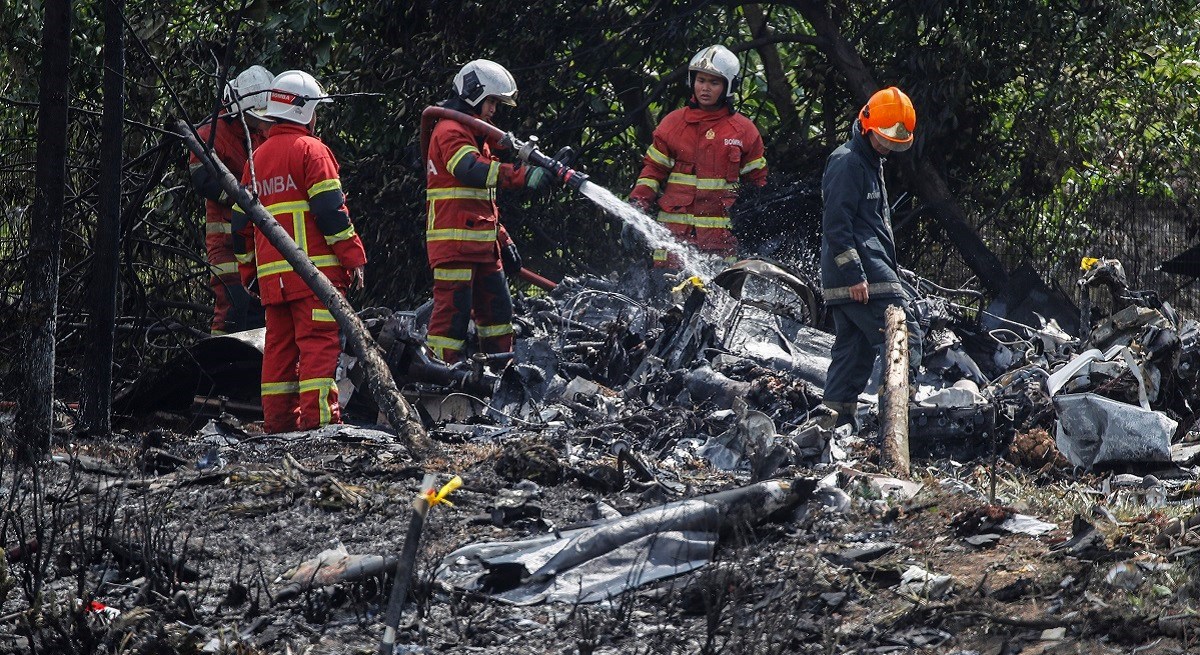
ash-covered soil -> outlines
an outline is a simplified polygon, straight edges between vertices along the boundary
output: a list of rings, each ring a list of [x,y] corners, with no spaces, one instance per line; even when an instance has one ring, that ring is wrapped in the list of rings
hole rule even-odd
[[[54,450],[58,461],[28,468],[5,459],[3,540],[10,557],[0,612],[0,651],[28,653],[374,653],[381,635],[391,575],[296,592],[278,577],[340,543],[350,555],[398,555],[423,473],[462,476],[466,485],[429,513],[396,652],[409,653],[1166,653],[1193,652],[1197,633],[1194,535],[1161,536],[1171,519],[1194,514],[1185,504],[1152,509],[1101,494],[1096,478],[1074,479],[1062,468],[1030,471],[1001,460],[996,467],[997,506],[989,506],[990,467],[937,462],[913,468],[923,488],[911,498],[884,497],[868,478],[848,471],[830,478],[837,487],[779,519],[723,537],[708,567],[595,604],[548,604],[518,607],[446,589],[432,580],[441,556],[468,543],[523,538],[598,518],[598,502],[625,514],[675,499],[740,486],[747,478],[711,469],[703,459],[651,463],[660,475],[678,485],[678,497],[621,472],[616,490],[572,472],[618,465],[612,457],[572,463],[568,435],[531,435],[482,443],[439,443],[442,453],[418,465],[396,444],[348,437],[259,435],[250,427],[235,444],[214,448],[220,437],[157,430],[115,436],[111,441],[71,440]],[[992,528],[1017,512],[1058,525],[1037,537]],[[523,489],[525,509],[513,521],[493,510],[503,490]],[[835,467],[820,471],[785,469],[776,478],[827,476]],[[37,538],[38,549],[12,557],[12,546]],[[931,574],[915,583],[904,579],[916,567]]]

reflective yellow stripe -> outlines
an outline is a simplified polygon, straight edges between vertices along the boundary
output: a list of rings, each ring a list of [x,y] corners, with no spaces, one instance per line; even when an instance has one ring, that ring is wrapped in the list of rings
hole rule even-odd
[[[210,222],[206,223],[206,229],[205,227],[206,234],[231,234],[231,226],[229,222]]]
[[[657,217],[660,222],[686,225],[703,228],[718,228],[731,229],[731,223],[729,217],[710,217],[696,216],[689,214],[677,214],[664,212],[660,212]]]
[[[666,261],[668,258],[668,252],[664,249],[657,249],[653,251],[653,257],[654,261]]]
[[[445,281],[470,281],[472,278],[473,269],[464,269],[434,268],[434,279]]]
[[[269,275],[285,273],[293,270],[291,264],[285,260],[258,265],[258,276],[262,277]],[[341,264],[335,255],[319,255],[310,259],[318,268],[323,267],[336,266]]]
[[[483,230],[449,229],[436,229],[434,230],[427,230],[426,235],[427,241],[444,241],[451,240],[484,242],[491,241],[495,241],[497,237],[497,229]]]
[[[335,178],[335,179],[324,180],[313,185],[308,191],[308,196],[311,197],[323,192],[336,189],[341,189],[340,179]]]
[[[638,178],[634,186],[645,186],[656,192],[660,191],[660,184],[658,180],[651,178]]]
[[[306,230],[305,214],[301,212],[292,212],[294,241],[306,255],[309,253]]]
[[[850,248],[834,257],[835,264],[839,267],[843,266],[851,262],[861,262],[860,257],[855,248]]]
[[[667,179],[668,184],[677,184],[687,186],[692,186],[704,190],[724,190],[730,186],[729,182],[720,178],[698,178],[694,175],[672,172]]]
[[[497,160],[490,163],[488,174],[484,185],[490,189],[496,187],[498,182],[498,177],[500,169],[500,164]]]
[[[891,294],[897,296],[903,295],[903,287],[897,282],[881,282],[868,284],[868,292],[870,296],[878,296],[885,293]],[[833,300],[840,300],[850,298],[850,286],[825,289],[821,290],[826,301]]]
[[[255,254],[252,250],[251,252],[235,254],[235,259],[236,257],[238,263],[243,264],[250,264],[254,262]]]
[[[732,186],[731,183],[726,180],[719,178],[697,178],[696,183],[697,189],[702,190],[724,190]]]
[[[664,167],[669,168],[674,166],[674,160],[668,157],[654,146],[652,144],[647,151],[647,156],[656,163]]]
[[[759,157],[749,162],[740,169],[740,174],[744,175],[754,170],[766,167],[767,163],[764,157]]]
[[[679,184],[689,186],[696,186],[696,181],[697,179],[695,175],[673,172],[668,176],[667,183],[670,184]]]
[[[257,269],[257,273],[260,278],[268,275],[279,274],[292,271],[292,266],[286,261],[277,261],[258,265]]]
[[[298,384],[298,388],[301,393],[323,389],[327,389],[334,386],[335,382],[333,378],[323,377],[321,378],[315,378],[300,380]]]
[[[300,381],[299,386],[300,393],[312,392],[314,391],[319,393],[317,402],[319,414],[319,425],[323,426],[329,424],[332,414],[329,402],[329,391],[337,387],[333,378],[313,378]]]
[[[284,395],[298,393],[300,389],[298,381],[288,381],[286,382],[267,382],[261,383],[260,392],[262,396],[275,395]]]
[[[439,359],[444,359],[444,354],[447,350],[456,352],[464,350],[465,341],[436,335],[427,335],[427,345]]]
[[[325,235],[324,238],[327,244],[331,245],[354,237],[356,236],[355,226],[351,225],[344,230],[333,235]]]
[[[456,199],[466,199],[491,200],[492,196],[492,192],[488,189],[483,189],[467,187],[449,187],[451,188],[431,189],[427,190],[426,197],[429,201]]]
[[[273,215],[288,213],[307,212],[310,208],[308,201],[290,201],[273,204],[265,207],[266,211]]]
[[[480,338],[489,338],[501,336],[513,333],[513,327],[510,322],[505,324],[489,325],[477,325],[477,333]]]
[[[470,153],[480,154],[480,152],[475,146],[469,145],[464,145],[458,149],[448,162],[448,172],[453,175],[455,169],[463,157]]]
[[[210,270],[214,276],[219,276],[231,274],[236,274],[238,271],[238,266],[237,262],[226,262],[228,263],[214,264],[210,264]]]
[[[311,320],[317,322],[336,322],[329,309],[313,309],[311,315]]]

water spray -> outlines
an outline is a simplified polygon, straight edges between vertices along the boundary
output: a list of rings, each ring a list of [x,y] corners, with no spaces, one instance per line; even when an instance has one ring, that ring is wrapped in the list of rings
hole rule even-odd
[[[699,274],[706,279],[713,277],[719,269],[724,267],[724,262],[719,258],[701,253],[691,246],[678,241],[664,225],[631,206],[603,187],[589,181],[587,175],[570,167],[571,159],[569,148],[565,148],[551,158],[538,149],[536,137],[523,140],[477,117],[442,106],[429,106],[422,113],[420,140],[422,161],[427,161],[429,141],[435,123],[441,119],[456,120],[498,148],[512,148],[522,161],[545,168],[560,182],[593,202],[606,212],[618,218],[635,229],[645,240],[648,247],[666,250],[681,261],[683,271],[689,275]],[[538,280],[526,279],[545,288],[549,288]]]

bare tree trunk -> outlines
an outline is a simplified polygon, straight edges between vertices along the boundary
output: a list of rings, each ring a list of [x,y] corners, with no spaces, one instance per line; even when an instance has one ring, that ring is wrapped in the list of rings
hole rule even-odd
[[[910,474],[909,429],[909,362],[907,327],[904,310],[894,305],[888,307],[885,314],[885,327],[883,373],[883,383],[880,394],[880,430],[882,437],[882,452],[883,464],[896,476],[907,480]]]
[[[794,133],[794,128],[799,119],[793,96],[793,90],[787,79],[786,74],[776,43],[761,45],[757,50],[764,65],[768,95],[774,104],[780,119],[780,134]],[[757,39],[774,35],[774,30],[767,24],[767,16],[760,4],[748,4],[743,6],[743,11],[752,34]],[[807,134],[802,134],[800,138],[807,138]]]
[[[1003,265],[970,225],[962,209],[951,195],[944,180],[926,153],[911,163],[913,180],[922,198],[931,206],[940,223],[966,263],[992,293],[1002,295],[1009,290],[1009,276]],[[845,76],[857,103],[865,104],[872,94],[881,88],[871,75],[861,57],[854,48],[842,35],[825,8],[825,3],[814,0],[791,0],[785,3],[796,8],[812,26],[817,35],[821,38],[820,46],[832,64],[842,72]]]
[[[103,3],[105,28],[102,133],[100,150],[99,203],[95,248],[87,296],[89,348],[86,355],[83,372],[81,403],[83,424],[92,435],[105,435],[111,432],[112,382],[121,222],[121,178],[123,157],[124,71],[125,66],[123,13],[124,0],[107,0]]]
[[[183,139],[187,146],[217,177],[222,187],[313,291],[338,322],[354,352],[364,366],[368,382],[375,402],[416,457],[432,452],[433,445],[412,409],[397,388],[383,357],[383,352],[340,292],[336,289],[263,206],[241,186],[220,160],[210,155],[196,138],[194,127],[180,121],[174,127],[176,133]]]
[[[25,355],[19,364],[22,392],[17,424],[26,437],[18,446],[30,460],[48,451],[52,434],[53,417],[56,319],[66,178],[71,0],[47,0],[44,5],[44,22],[42,44],[42,66],[39,95],[38,132],[34,199],[30,211],[30,235],[27,274],[19,309],[23,321],[20,352]]]

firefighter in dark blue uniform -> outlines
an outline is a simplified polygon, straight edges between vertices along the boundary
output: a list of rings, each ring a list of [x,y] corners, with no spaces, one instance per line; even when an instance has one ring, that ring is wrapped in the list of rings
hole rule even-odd
[[[915,368],[921,361],[921,336],[909,303],[910,298],[901,284],[883,170],[885,155],[911,148],[916,119],[911,100],[897,88],[891,87],[875,93],[859,113],[850,140],[834,151],[828,159],[822,181],[824,207],[821,258],[821,284],[836,329],[823,404],[839,413],[838,425],[848,423],[857,428],[856,413],[858,395],[864,390],[883,345],[884,312],[891,305],[901,306],[906,313],[910,339],[910,361]]]

